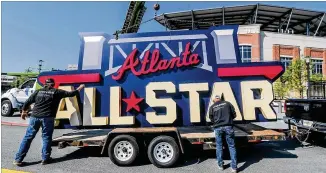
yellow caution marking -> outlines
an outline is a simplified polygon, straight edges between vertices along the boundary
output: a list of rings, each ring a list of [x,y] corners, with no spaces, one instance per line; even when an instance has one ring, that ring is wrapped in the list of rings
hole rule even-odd
[[[3,169],[1,169],[1,173],[31,173],[29,172],[19,171],[15,170]]]

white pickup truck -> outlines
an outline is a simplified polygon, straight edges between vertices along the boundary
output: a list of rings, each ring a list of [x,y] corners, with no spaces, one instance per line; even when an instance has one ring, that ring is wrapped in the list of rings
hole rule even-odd
[[[36,79],[30,79],[26,81],[23,84],[17,88],[14,88],[10,89],[4,93],[1,97],[1,115],[4,116],[11,116],[13,115],[15,111],[21,111],[21,109],[23,105],[30,95],[36,90],[37,84]]]

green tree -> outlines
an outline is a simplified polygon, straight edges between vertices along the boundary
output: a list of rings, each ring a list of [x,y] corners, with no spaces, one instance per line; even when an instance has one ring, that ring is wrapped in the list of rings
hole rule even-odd
[[[278,79],[273,83],[274,91],[275,94],[278,99],[284,99],[286,96],[289,90],[289,89],[286,84],[286,82],[284,82],[281,78],[281,77]]]
[[[313,82],[317,81],[320,81],[324,79],[322,74],[311,74],[310,77],[310,81],[315,81]]]
[[[300,98],[303,98],[303,92],[305,91],[307,82],[307,69],[306,64],[304,59],[302,59],[296,58],[298,59],[294,59],[291,64],[287,70],[289,71],[288,77],[290,77],[287,81],[289,85],[289,86],[293,91],[298,93],[300,94]]]
[[[24,82],[30,78],[27,76],[17,76],[15,80],[11,83],[11,87],[17,88],[18,87]]]
[[[289,92],[293,92],[299,94],[302,99],[304,91],[307,89],[307,66],[305,60],[305,58],[297,58],[292,61],[292,62],[287,68],[282,76],[277,80],[273,83],[275,95],[282,99],[287,96]],[[322,74],[311,74],[311,70],[310,73],[310,81],[317,81],[326,80],[326,76],[324,78]],[[312,69],[314,64],[310,64],[310,69]]]
[[[16,79],[12,82],[11,87],[18,87],[30,78],[32,78],[37,77],[38,73],[33,73],[30,68],[29,68],[24,71],[26,72],[20,73],[7,73],[7,74],[12,76],[16,76]]]
[[[301,99],[302,97],[303,99],[303,94],[306,88],[307,80],[307,71],[306,64],[304,59],[297,58],[292,61],[292,63],[286,68],[284,73],[279,79],[274,82],[274,91],[277,96],[278,94],[278,97],[283,98],[288,95],[289,92],[293,92],[299,94]]]

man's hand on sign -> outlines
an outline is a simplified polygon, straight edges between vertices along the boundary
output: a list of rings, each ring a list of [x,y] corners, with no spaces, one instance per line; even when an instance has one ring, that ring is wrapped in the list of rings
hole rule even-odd
[[[79,91],[81,91],[85,86],[86,85],[82,84],[76,89]]]

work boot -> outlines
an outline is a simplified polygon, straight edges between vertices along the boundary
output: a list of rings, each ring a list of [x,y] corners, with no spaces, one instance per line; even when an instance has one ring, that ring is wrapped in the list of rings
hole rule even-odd
[[[231,172],[233,173],[237,173],[237,170],[232,168],[231,167]]]
[[[44,165],[51,163],[52,159],[53,158],[48,158],[50,159],[42,160],[41,164]]]
[[[218,169],[220,170],[224,170],[223,164],[222,166],[218,165]]]
[[[13,164],[17,166],[22,166],[23,163],[21,161],[17,161],[15,160],[14,159]]]

